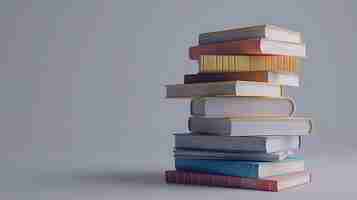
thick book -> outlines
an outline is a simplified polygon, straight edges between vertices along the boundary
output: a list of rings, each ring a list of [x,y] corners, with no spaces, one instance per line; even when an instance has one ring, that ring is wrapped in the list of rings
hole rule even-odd
[[[202,97],[192,98],[190,106],[191,115],[195,116],[212,117],[245,117],[268,116],[274,116],[287,117],[292,116],[295,112],[295,108],[296,108],[294,100],[292,98],[284,97],[277,98],[263,97],[230,97],[227,96],[223,97]]]
[[[309,135],[312,130],[312,122],[310,118],[294,117],[246,117],[224,118],[193,117],[190,117],[188,123],[190,132],[196,133],[219,135],[244,136],[267,135]]]
[[[222,73],[226,72],[233,73],[231,72],[265,71],[270,72],[291,73],[295,73],[299,72],[300,60],[299,58],[292,56],[267,56],[261,55],[257,56],[237,55],[201,55],[199,63],[199,73]]]
[[[209,186],[250,189],[266,191],[277,192],[286,189],[301,185],[307,184],[311,182],[311,175],[309,172],[305,171],[276,176],[274,176],[256,179],[257,178],[247,178],[236,176],[228,176],[212,174],[205,173],[201,173],[186,171],[181,171],[171,170],[165,172],[165,176],[167,184],[175,184],[194,185]]]
[[[224,42],[228,41],[241,40],[255,38],[264,38],[272,40],[289,42],[296,43],[302,43],[302,36],[300,32],[293,31],[288,29],[272,25],[264,24],[266,25],[260,25],[244,27],[213,32],[203,33],[199,35],[199,44],[207,44]]]
[[[208,73],[188,74],[184,75],[184,84],[201,83],[213,82],[232,81],[245,81],[262,82],[280,85],[298,87],[299,85],[299,75],[296,73],[280,73],[264,71],[250,71],[248,72],[235,72],[213,73]]]
[[[174,157],[177,159],[187,159],[196,160],[194,159],[201,160],[237,160],[260,161],[274,161],[283,160],[290,156],[294,155],[296,152],[292,150],[283,151],[270,153],[258,152],[245,152],[247,151],[236,152],[218,151],[212,150],[190,149],[175,148],[174,153]]]
[[[306,48],[305,44],[301,43],[302,44],[269,40],[265,39],[250,39],[246,40],[234,41],[219,43],[209,44],[194,46],[189,48],[189,57],[194,60],[199,60],[201,55],[242,55],[240,54],[247,55],[281,55],[301,57],[306,57]]]
[[[198,172],[223,175],[230,176],[236,176],[254,178],[261,178],[303,171],[305,170],[304,164],[304,160],[299,158],[289,158],[279,161],[268,162],[262,161],[244,161],[236,160],[232,161],[228,160],[201,160],[179,159],[175,159],[175,166],[176,170]]]
[[[180,149],[195,150],[210,151],[229,152],[242,153],[240,152],[269,153],[273,153],[294,150],[292,151],[297,151],[301,146],[301,136],[251,136],[247,137],[235,136],[226,136],[210,135],[200,134],[194,133],[196,134],[174,134],[175,138],[175,148]]]
[[[228,81],[224,82],[201,83],[189,84],[184,84],[166,85],[166,98],[185,98],[205,96],[257,96],[278,97],[282,97],[282,89],[280,85],[276,85],[272,84],[259,82],[237,81]]]

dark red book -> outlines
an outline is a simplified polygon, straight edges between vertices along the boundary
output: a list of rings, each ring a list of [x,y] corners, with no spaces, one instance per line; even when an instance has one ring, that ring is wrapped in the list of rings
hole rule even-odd
[[[230,41],[226,42],[209,44],[195,46],[189,48],[189,54],[190,58],[195,60],[199,60],[200,55],[238,55],[242,54],[249,55],[281,55],[302,57],[306,56],[305,48],[305,44],[301,43],[293,43],[263,39],[246,39],[248,40]]]
[[[180,171],[173,170],[165,172],[166,182],[169,183],[181,184],[192,185],[198,185],[213,186],[235,188],[241,188],[277,192],[284,189],[289,188],[300,185],[306,184],[311,182],[311,174],[305,171],[282,175],[278,176],[274,176],[260,179],[250,178],[246,178],[235,176],[227,176],[211,174],[198,173],[194,172]]]
[[[282,85],[295,86],[299,86],[299,79],[298,74],[292,73],[280,73],[261,71],[251,71],[247,72],[241,72],[219,73],[208,73],[188,74],[184,75],[184,84],[201,83],[210,82],[231,81],[246,81],[263,82]]]

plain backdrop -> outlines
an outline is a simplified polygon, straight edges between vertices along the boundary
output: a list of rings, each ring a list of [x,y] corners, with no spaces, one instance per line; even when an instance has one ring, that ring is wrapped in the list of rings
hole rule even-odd
[[[333,173],[339,181],[337,174],[344,170],[347,176],[357,153],[355,120],[356,102],[356,59],[357,3],[353,1],[195,1],[182,0],[178,1],[67,0],[2,0],[0,4],[0,126],[0,175],[5,176],[2,189],[6,195],[21,194],[24,189],[34,195],[43,189],[42,185],[20,187],[19,182],[33,184],[35,174],[96,170],[127,174],[126,179],[119,176],[118,185],[109,185],[110,190],[127,186],[125,195],[135,194],[135,190],[126,185],[125,180],[152,178],[163,188],[168,187],[161,183],[160,175],[163,170],[173,168],[172,150],[173,144],[172,132],[187,132],[187,119],[189,112],[189,100],[165,100],[164,84],[183,83],[183,75],[197,72],[197,63],[188,59],[188,47],[197,44],[199,33],[255,24],[274,24],[301,32],[307,45],[307,57],[304,61],[300,88],[286,88],[287,95],[296,98],[298,114],[314,117],[314,135],[304,139],[304,152],[308,165],[318,175],[320,170],[327,170],[320,179],[322,185],[334,181],[326,178]],[[305,187],[310,191],[331,192],[335,189],[341,192],[353,192],[340,185],[328,185],[324,187],[316,185]],[[253,194],[242,190],[188,189],[190,192],[201,191],[227,191],[219,195]],[[142,184],[143,191],[154,194],[155,188]],[[144,174],[135,178],[136,174],[151,168],[155,173]],[[57,196],[56,187],[52,187],[47,194]],[[339,162],[339,168],[328,167]],[[171,195],[170,191],[164,189],[164,195]],[[170,190],[182,189],[182,187],[170,187]],[[131,173],[125,169],[137,169]],[[25,182],[23,177],[32,177]],[[107,191],[104,185],[101,191]],[[109,179],[116,177],[109,174]]]

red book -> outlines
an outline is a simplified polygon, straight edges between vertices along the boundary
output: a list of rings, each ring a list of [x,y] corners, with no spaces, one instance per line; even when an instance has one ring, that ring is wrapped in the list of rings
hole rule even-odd
[[[199,60],[200,55],[242,55],[240,54],[249,55],[281,55],[302,57],[306,57],[305,48],[305,44],[301,43],[292,43],[288,42],[276,41],[264,39],[248,39],[246,40],[232,41],[226,42],[201,45],[190,47],[189,54],[190,58],[195,60]]]
[[[311,182],[311,174],[305,171],[282,175],[278,176],[274,176],[260,179],[237,177],[239,176],[227,176],[201,173],[181,171],[172,170],[165,172],[166,180],[167,183],[183,184],[190,185],[198,185],[213,186],[235,188],[241,188],[277,192],[284,189],[289,188],[300,185],[306,184]]]

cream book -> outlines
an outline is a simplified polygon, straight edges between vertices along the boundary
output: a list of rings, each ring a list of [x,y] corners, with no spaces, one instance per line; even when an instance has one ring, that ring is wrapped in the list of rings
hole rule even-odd
[[[191,115],[195,116],[214,117],[244,117],[267,116],[275,116],[288,117],[294,114],[296,105],[292,98],[284,97],[279,98],[259,97],[232,97],[227,96],[223,97],[207,97],[195,98],[191,100]]]
[[[269,135],[310,135],[312,128],[312,123],[311,119],[307,118],[291,117],[253,117],[231,118],[218,118],[196,117],[190,117],[188,123],[189,130],[194,134],[197,133],[201,134],[214,135],[237,136],[246,136]]]
[[[254,38],[264,38],[272,40],[289,42],[296,43],[301,43],[303,42],[301,33],[277,26],[273,25],[265,24],[264,25],[260,25],[244,27],[213,32],[203,33],[199,35],[199,44],[206,44],[223,42],[236,40],[240,40]]]
[[[266,83],[258,82],[236,81],[229,81],[225,82],[200,83],[190,84],[184,84],[166,85],[166,98],[187,98],[203,96],[257,96],[278,97],[282,97],[282,89],[280,85],[275,85]]]

